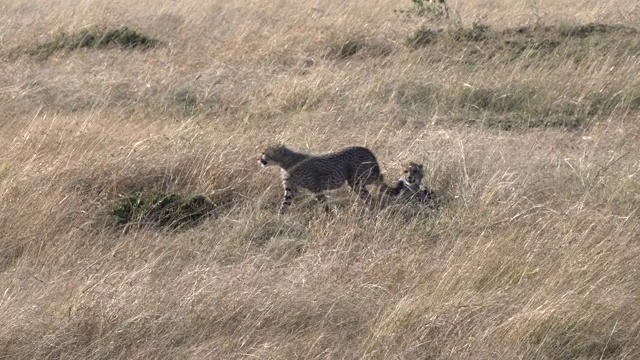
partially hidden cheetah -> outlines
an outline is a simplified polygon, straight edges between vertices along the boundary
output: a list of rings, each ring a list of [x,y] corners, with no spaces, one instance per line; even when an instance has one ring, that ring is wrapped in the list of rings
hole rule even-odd
[[[424,177],[424,165],[413,162],[409,162],[403,170],[404,176],[397,181],[393,186],[383,186],[381,190],[383,194],[395,199],[412,200],[416,200],[421,203],[430,203],[435,200],[435,192],[421,185]]]
[[[293,150],[283,145],[276,145],[267,148],[262,154],[259,161],[263,166],[279,166],[281,170],[284,193],[279,213],[284,214],[291,203],[299,188],[304,188],[314,193],[317,200],[324,205],[325,211],[329,211],[324,191],[336,189],[347,183],[354,192],[366,203],[370,203],[370,195],[365,186],[372,184],[384,184],[379,165],[374,155],[369,149],[359,146],[348,147],[336,152],[316,155],[302,153]]]

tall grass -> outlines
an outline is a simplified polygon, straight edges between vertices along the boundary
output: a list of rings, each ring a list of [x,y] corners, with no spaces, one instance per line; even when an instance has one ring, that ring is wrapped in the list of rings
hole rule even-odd
[[[161,2],[29,1],[9,0],[0,10],[0,141],[0,358],[139,358],[423,358],[632,359],[640,356],[639,214],[640,194],[640,113],[639,10],[635,2],[506,2],[489,6],[480,1],[450,2],[451,21],[397,15],[402,4],[393,1],[319,2]],[[443,197],[437,211],[408,204],[362,212],[364,205],[345,188],[329,195],[332,214],[325,214],[309,196],[300,195],[287,216],[276,216],[281,191],[278,171],[258,167],[257,158],[264,147],[280,141],[305,151],[324,152],[354,143],[373,149],[389,182],[401,174],[401,163],[410,160],[425,163],[425,183]],[[166,194],[182,199],[207,198],[212,214],[181,227],[143,221],[132,226],[117,226],[113,210],[140,194]],[[144,50],[123,46],[63,47],[44,56],[33,56],[34,49],[97,29],[107,32],[125,28],[159,43]]]

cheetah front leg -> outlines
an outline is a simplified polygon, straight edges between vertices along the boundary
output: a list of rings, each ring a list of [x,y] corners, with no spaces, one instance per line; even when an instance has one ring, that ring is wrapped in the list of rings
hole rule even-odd
[[[402,181],[398,181],[392,186],[390,186],[385,183],[382,184],[380,189],[380,193],[387,196],[391,197],[395,197],[399,196],[402,191],[404,187],[404,183]]]
[[[328,213],[330,212],[330,208],[328,204],[327,203],[327,198],[325,194],[323,193],[319,193],[321,194],[316,194],[315,198],[321,205],[322,203],[325,212]]]
[[[421,186],[421,187],[418,193],[418,198],[419,202],[423,204],[427,204],[433,206],[435,201],[436,201],[436,194],[433,190]]]
[[[371,202],[371,196],[370,194],[364,185],[362,185],[355,188],[354,187],[354,191],[356,191],[361,200],[368,204]]]
[[[361,200],[368,204],[370,203],[371,197],[369,193],[366,188],[365,184],[356,180],[357,181],[348,181],[348,185],[352,190],[353,191],[357,193]]]
[[[283,181],[284,194],[281,205],[279,211],[280,215],[284,214],[288,208],[292,203],[294,197],[297,190],[295,185],[286,177]]]

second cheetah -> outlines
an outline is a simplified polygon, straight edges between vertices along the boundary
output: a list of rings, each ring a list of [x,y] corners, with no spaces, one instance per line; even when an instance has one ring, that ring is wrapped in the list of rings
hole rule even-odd
[[[421,203],[431,203],[435,198],[435,193],[421,184],[424,176],[424,165],[413,162],[409,162],[405,167],[403,171],[405,176],[401,178],[391,187],[385,185],[382,190],[383,194],[398,199],[412,200],[413,199],[417,200]]]
[[[384,184],[379,165],[374,155],[369,149],[359,146],[348,147],[336,152],[318,155],[306,154],[292,150],[283,145],[276,145],[267,148],[262,154],[259,161],[263,166],[277,166],[281,168],[284,193],[279,212],[281,214],[286,212],[299,188],[304,188],[315,194],[317,200],[324,204],[325,211],[329,211],[324,191],[336,189],[347,183],[353,191],[357,193],[362,200],[368,203],[370,199],[370,195],[366,188],[367,184]]]

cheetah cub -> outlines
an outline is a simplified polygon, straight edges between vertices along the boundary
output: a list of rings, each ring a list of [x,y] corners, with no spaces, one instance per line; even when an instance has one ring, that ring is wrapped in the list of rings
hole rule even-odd
[[[299,188],[304,188],[314,193],[317,200],[324,205],[325,211],[329,211],[324,191],[336,189],[347,183],[354,192],[366,203],[370,203],[370,195],[365,185],[376,184],[380,185],[384,183],[377,160],[372,152],[367,148],[358,146],[348,147],[336,152],[318,155],[306,154],[292,150],[283,145],[276,145],[267,148],[262,154],[259,161],[263,166],[279,166],[281,170],[284,193],[279,213],[284,214],[290,205]]]
[[[385,185],[382,190],[383,194],[393,198],[407,200],[417,200],[421,203],[429,203],[435,200],[435,193],[421,184],[424,177],[424,170],[423,165],[413,162],[409,162],[403,170],[404,176],[397,181],[394,186],[390,187]]]

